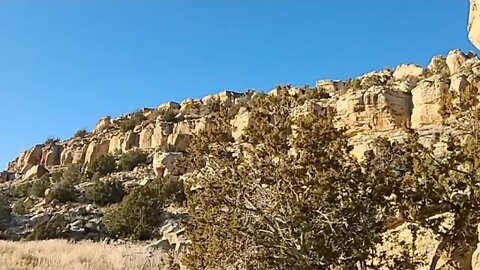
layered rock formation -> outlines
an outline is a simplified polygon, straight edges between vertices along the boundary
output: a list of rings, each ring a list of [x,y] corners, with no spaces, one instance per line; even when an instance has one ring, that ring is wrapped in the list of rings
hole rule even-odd
[[[451,131],[451,127],[444,124],[454,118],[446,109],[450,106],[462,107],[462,97],[467,93],[477,93],[480,82],[480,60],[475,54],[453,50],[445,57],[435,56],[427,67],[408,64],[377,72],[373,72],[345,81],[322,80],[317,82],[314,89],[307,87],[276,87],[268,95],[290,95],[306,100],[293,111],[294,117],[303,117],[307,114],[321,118],[328,106],[336,110],[336,126],[346,128],[356,156],[360,158],[373,139],[379,136],[385,136],[400,141],[405,135],[414,131],[418,132],[423,140],[427,141],[436,134]],[[145,184],[155,178],[178,173],[175,163],[188,148],[192,138],[205,126],[212,112],[228,108],[233,114],[230,121],[232,136],[236,142],[241,143],[246,128],[254,125],[247,105],[258,93],[248,92],[243,94],[227,91],[200,99],[189,99],[180,103],[169,102],[152,109],[145,109],[115,118],[107,117],[100,119],[94,130],[63,141],[50,140],[43,144],[36,145],[22,153],[8,164],[6,171],[0,173],[0,182],[40,177],[44,174],[74,164],[87,165],[103,155],[125,152],[138,148],[148,153],[151,159],[150,163],[131,172],[119,172],[106,176],[107,180],[111,178],[117,179],[127,188]],[[401,253],[393,238],[402,240],[405,244],[418,247],[415,254],[424,259],[426,268],[434,258],[440,241],[437,235],[416,225],[401,222],[385,234],[385,245],[377,247],[379,252]],[[85,213],[88,218],[71,218],[69,225],[73,231],[89,230],[102,233],[101,221],[95,208],[91,206]],[[168,246],[175,249],[181,249],[184,242],[182,231],[175,224],[174,230],[167,229],[164,237],[154,246]],[[27,220],[18,220],[24,230],[29,230],[46,213],[50,216],[54,213],[39,202],[38,208],[47,208]],[[411,228],[417,228],[419,239],[413,239]],[[321,90],[322,96],[312,96],[314,90]],[[437,265],[442,266],[446,260],[440,256]],[[478,264],[478,251],[473,255]],[[475,31],[474,19],[470,31]],[[75,205],[72,209],[79,209],[83,206]],[[376,265],[377,269],[389,269]],[[372,260],[372,265],[378,263]]]
[[[478,48],[480,48],[480,1],[478,0],[470,0],[470,10],[468,24],[468,36],[472,43]]]

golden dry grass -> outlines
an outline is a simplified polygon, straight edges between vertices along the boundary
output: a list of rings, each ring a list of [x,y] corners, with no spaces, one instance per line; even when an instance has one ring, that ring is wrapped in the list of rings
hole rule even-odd
[[[69,243],[63,240],[51,240],[47,241],[23,242],[14,242],[0,241],[0,270],[97,270],[159,270],[164,269],[166,254],[159,252],[152,253],[148,251],[146,247],[134,245],[117,245],[117,246],[91,242]]]

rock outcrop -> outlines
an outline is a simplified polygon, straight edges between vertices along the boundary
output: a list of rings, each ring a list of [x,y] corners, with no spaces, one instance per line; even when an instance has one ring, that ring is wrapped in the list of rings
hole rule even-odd
[[[468,24],[468,36],[470,40],[476,47],[480,49],[480,1],[478,0],[470,0],[470,10]]]

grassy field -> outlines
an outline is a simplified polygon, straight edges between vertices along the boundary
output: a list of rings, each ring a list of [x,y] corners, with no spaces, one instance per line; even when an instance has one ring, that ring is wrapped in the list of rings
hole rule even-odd
[[[165,262],[168,256],[164,253],[158,252],[150,252],[145,246],[127,245],[108,245],[100,243],[87,242],[73,243],[69,243],[63,240],[51,240],[49,241],[23,242],[12,242],[0,241],[0,269],[3,270],[92,270],[115,270],[119,269],[124,270],[159,270],[168,269]]]

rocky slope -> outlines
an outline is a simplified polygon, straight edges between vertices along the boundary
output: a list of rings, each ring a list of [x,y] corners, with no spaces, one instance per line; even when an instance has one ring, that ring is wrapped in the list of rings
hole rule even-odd
[[[313,87],[284,86],[273,89],[268,95],[290,95],[306,100],[295,111],[320,115],[326,106],[336,110],[336,126],[347,128],[354,149],[353,154],[360,159],[372,140],[380,135],[399,141],[410,132],[417,131],[426,144],[439,133],[457,132],[445,123],[460,121],[445,110],[449,105],[462,103],[464,93],[478,92],[480,81],[480,59],[473,53],[466,54],[458,50],[452,50],[447,57],[435,56],[427,67],[409,64],[368,74],[344,81],[321,80]],[[231,121],[233,137],[240,142],[243,130],[251,124],[248,111],[244,106],[253,96],[261,94],[253,92],[239,93],[226,91],[200,99],[189,99],[180,103],[169,102],[156,108],[147,108],[115,118],[103,117],[92,132],[77,132],[72,138],[62,141],[52,140],[36,145],[22,153],[7,165],[6,170],[0,173],[0,182],[5,187],[25,182],[76,164],[86,167],[101,156],[140,149],[148,153],[150,162],[131,171],[111,173],[101,180],[117,179],[128,189],[147,183],[176,171],[175,160],[187,150],[191,139],[209,120],[209,115],[220,108],[228,108],[235,115]],[[69,227],[73,238],[107,239],[102,219],[102,209],[96,205],[79,202],[66,204],[48,203],[40,199],[26,198],[33,209],[28,215],[16,217],[7,232],[22,239],[36,226],[57,214],[69,216]],[[178,224],[185,210],[172,208],[159,229],[162,238],[151,246],[182,249],[187,240],[182,237],[183,231]],[[424,230],[421,238],[412,240],[409,226],[400,222],[385,237],[403,238],[405,242],[421,241],[410,245],[423,247],[417,252],[433,260],[436,248],[440,243],[432,231]],[[395,241],[386,240],[384,245],[378,249],[394,252]],[[75,186],[81,192],[92,183],[87,182]],[[469,266],[471,254],[466,254],[463,263]],[[447,259],[442,257],[439,267],[446,264]],[[436,268],[441,269],[457,269],[453,268]],[[313,95],[320,92],[321,96]]]

